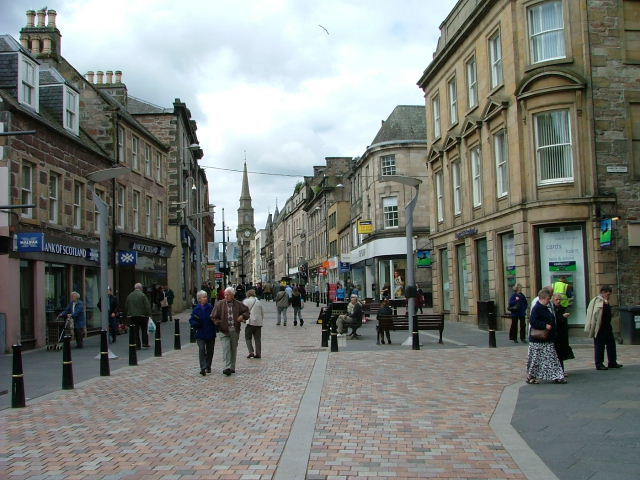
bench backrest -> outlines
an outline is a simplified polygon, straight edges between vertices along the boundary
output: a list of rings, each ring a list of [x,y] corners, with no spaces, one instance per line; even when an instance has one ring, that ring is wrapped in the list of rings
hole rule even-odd
[[[401,330],[405,330],[409,329],[409,317],[406,315],[379,315],[378,317],[379,327]],[[444,315],[440,314],[421,314],[416,316],[417,318],[417,325],[419,330],[424,330],[443,329],[444,325]]]

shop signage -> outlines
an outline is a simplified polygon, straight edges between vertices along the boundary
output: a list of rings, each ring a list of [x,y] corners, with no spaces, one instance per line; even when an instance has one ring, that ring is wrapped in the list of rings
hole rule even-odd
[[[549,271],[557,271],[559,272],[564,271],[576,271],[577,267],[575,261],[560,261],[556,262],[549,262]]]
[[[628,167],[626,166],[620,166],[610,165],[606,167],[607,173],[628,173]]]
[[[369,234],[373,233],[373,224],[371,220],[360,220],[357,222],[358,234]]]
[[[432,254],[431,250],[417,250],[417,268],[430,268],[432,265]]]
[[[327,274],[327,268],[323,266],[319,266],[321,267],[318,267],[318,274],[321,276],[326,276]]]
[[[457,239],[462,239],[477,234],[478,232],[477,228],[473,227],[466,229],[456,233],[455,235]]]
[[[612,223],[613,223],[612,219],[603,219],[600,223],[600,229],[601,227],[600,236],[600,247],[610,247],[612,244]]]
[[[155,255],[164,257],[168,257],[167,247],[162,247],[135,242],[131,242],[130,246],[131,250],[150,255]]]
[[[137,261],[137,251],[129,251],[119,250],[118,253],[118,263],[123,266],[130,265],[136,265]]]
[[[350,263],[348,262],[339,262],[339,272],[342,273],[348,273],[350,270]]]
[[[44,248],[44,233],[17,233],[16,236],[16,246],[15,251],[20,252],[42,252]]]

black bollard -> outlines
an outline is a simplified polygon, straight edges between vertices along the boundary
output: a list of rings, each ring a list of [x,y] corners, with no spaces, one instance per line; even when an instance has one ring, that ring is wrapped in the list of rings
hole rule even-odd
[[[162,355],[161,333],[161,322],[158,322],[156,326],[155,337],[154,352],[154,356],[157,357],[161,357]]]
[[[130,324],[129,327],[129,366],[133,366],[137,365],[136,338],[136,324]]]
[[[21,351],[23,346],[19,345],[12,345],[13,351],[13,363],[12,386],[12,408],[24,408],[26,404],[25,399],[24,380]]]
[[[329,339],[329,327],[331,314],[329,308],[324,308],[324,317],[322,321],[322,330],[321,347],[328,347]]]
[[[177,319],[174,319],[175,326],[174,335],[174,350],[180,350],[181,348],[180,330],[179,323],[179,318],[175,318]]]
[[[417,317],[417,315],[414,315],[412,319],[412,350],[420,350],[419,335]]]
[[[190,343],[196,343],[195,330],[192,326],[190,329]]]
[[[338,335],[336,323],[335,319],[331,319],[331,342],[330,351],[333,352],[337,352],[339,351],[338,346],[338,342],[337,335]]]
[[[496,332],[495,334],[496,326],[496,315],[492,312],[488,312],[488,320],[489,342],[489,348],[497,348],[496,339]]]
[[[72,360],[71,355],[71,335],[64,335],[63,340],[63,364],[62,389],[66,390],[70,389],[74,389],[73,372]]]
[[[101,330],[100,353],[100,376],[110,376],[109,355],[107,334],[109,333],[105,330]]]

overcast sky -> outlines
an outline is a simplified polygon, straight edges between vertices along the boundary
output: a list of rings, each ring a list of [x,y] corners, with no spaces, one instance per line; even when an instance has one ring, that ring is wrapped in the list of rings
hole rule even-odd
[[[45,5],[58,13],[56,23],[62,34],[62,55],[80,71],[121,70],[130,95],[169,108],[177,97],[186,103],[198,125],[198,137],[205,154],[200,164],[207,170],[212,204],[216,204],[216,225],[221,228],[221,210],[225,207],[225,219],[234,239],[242,174],[209,167],[241,170],[245,155],[249,171],[288,174],[297,176],[269,176],[250,173],[249,179],[257,229],[264,228],[268,213],[284,203],[303,176],[312,174],[312,165],[322,165],[326,156],[360,156],[396,105],[421,105],[425,102],[416,82],[432,57],[439,34],[438,28],[457,0],[268,0],[109,0],[58,0]],[[1,0],[0,33],[9,33],[19,40],[19,31],[26,23],[25,10],[43,8],[45,4],[22,0]]]

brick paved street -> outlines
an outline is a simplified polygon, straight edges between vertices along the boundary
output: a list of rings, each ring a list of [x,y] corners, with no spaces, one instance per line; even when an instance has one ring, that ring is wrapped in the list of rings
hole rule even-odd
[[[304,310],[308,320],[303,327],[275,327],[275,306],[270,302],[263,334],[263,359],[247,360],[243,337],[240,344],[237,374],[227,378],[221,374],[221,348],[216,344],[213,373],[202,378],[198,373],[196,348],[192,346],[113,371],[111,377],[98,377],[76,385],[76,390],[57,392],[29,401],[26,409],[6,409],[0,412],[2,438],[0,476],[9,479],[255,479],[292,478],[284,451],[296,446],[286,443],[309,393],[313,367],[325,360],[315,425],[301,425],[311,432],[309,449],[296,459],[305,463],[307,479],[425,478],[454,479],[527,479],[489,424],[504,388],[523,379],[527,347],[506,346],[496,349],[454,345],[436,346],[432,339],[419,351],[375,344],[372,324],[366,326],[355,350],[326,354],[320,347],[320,326],[309,320],[318,316],[314,305]],[[577,359],[568,364],[570,371],[591,367],[591,349],[576,348]],[[626,362],[640,364],[640,347],[620,347],[620,356]],[[525,386],[536,393],[558,393],[572,384]],[[393,333],[394,344],[406,338],[406,332]],[[617,374],[585,369],[586,374]]]

